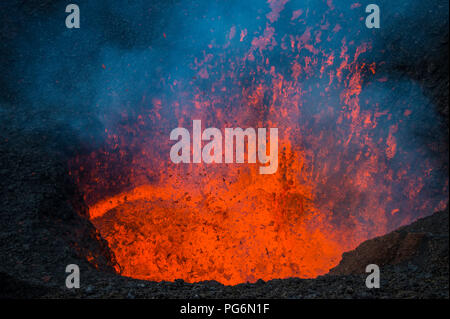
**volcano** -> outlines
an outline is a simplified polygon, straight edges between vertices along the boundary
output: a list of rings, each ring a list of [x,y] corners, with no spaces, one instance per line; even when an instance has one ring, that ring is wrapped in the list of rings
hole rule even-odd
[[[58,297],[276,297],[280,298],[357,297],[448,297],[448,208],[448,24],[448,2],[439,0],[391,2],[380,0],[381,28],[366,28],[366,2],[356,2],[275,0],[261,1],[136,1],[124,8],[117,0],[102,4],[80,0],[81,26],[75,30],[54,26],[62,11],[58,1],[7,3],[0,34],[0,62],[1,184],[0,280],[7,296]],[[369,262],[381,265],[384,281],[379,291],[366,290],[362,273]],[[176,129],[189,132],[189,145],[181,148],[190,160],[172,160],[171,151],[178,141],[170,136]],[[67,290],[65,269],[68,264],[81,266],[81,289]],[[200,139],[194,123],[201,123],[201,129],[214,129]],[[261,170],[270,169],[271,174],[261,174]]]
[[[386,62],[380,59],[368,34],[346,22],[349,16],[340,14],[343,9],[329,3],[314,10],[296,11],[284,1],[269,1],[266,13],[257,15],[264,23],[251,24],[251,32],[245,24],[230,24],[220,35],[212,31],[204,46],[184,54],[185,64],[176,66],[170,71],[160,67],[159,78],[150,78],[150,71],[144,71],[148,55],[145,50],[111,58],[104,79],[104,91],[97,103],[119,111],[102,115],[105,141],[101,147],[87,154],[79,154],[70,160],[71,175],[84,194],[91,221],[107,241],[118,262],[117,271],[126,276],[154,281],[182,279],[188,282],[215,280],[224,284],[234,284],[290,277],[313,278],[325,274],[338,263],[343,252],[353,249],[364,240],[385,234],[420,217],[426,212],[442,210],[447,204],[448,180],[441,173],[442,165],[429,148],[439,140],[428,141],[417,133],[438,121],[438,115],[428,110],[429,100],[416,83],[378,71]],[[207,141],[195,141],[186,149],[195,159],[175,164],[170,159],[171,131],[177,127],[196,132],[196,121],[207,127],[234,128],[274,127],[278,129],[278,169],[275,174],[259,176],[251,151],[253,140],[247,134],[243,157],[248,165],[238,165],[220,153],[215,163],[198,163],[195,156]],[[202,25],[213,28],[223,16],[207,16]],[[195,31],[186,34],[183,43],[198,43]],[[143,84],[131,89],[130,84],[142,77]],[[227,148],[226,142],[218,142],[221,150]]]

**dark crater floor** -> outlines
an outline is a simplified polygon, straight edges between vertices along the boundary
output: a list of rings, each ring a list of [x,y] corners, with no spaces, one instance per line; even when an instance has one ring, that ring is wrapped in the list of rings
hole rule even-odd
[[[12,45],[27,21],[45,13],[47,6],[54,11],[53,1],[29,1],[18,19],[7,18],[18,12],[2,12],[2,19],[8,22],[0,27],[0,180],[0,298],[249,298],[449,298],[449,262],[448,258],[449,236],[449,211],[424,212],[431,215],[381,237],[366,241],[355,250],[344,254],[341,263],[327,275],[314,279],[291,278],[228,286],[213,281],[190,284],[180,280],[173,282],[151,282],[122,277],[114,273],[114,259],[106,243],[86,217],[86,206],[79,191],[70,178],[67,167],[68,159],[84,149],[78,138],[69,128],[58,121],[58,111],[66,115],[73,111],[62,106],[58,110],[44,111],[28,107],[26,98],[20,91],[27,85],[32,85],[32,79],[22,79],[9,66],[23,57]],[[442,159],[442,166],[448,171],[448,14],[446,21],[433,21],[432,17],[449,4],[442,1],[423,2],[425,16],[422,29],[416,31],[425,35],[426,41],[416,43],[417,51],[403,48],[417,33],[406,24],[403,33],[394,33],[387,29],[381,31],[384,48],[375,48],[380,55],[379,60],[387,61],[376,72],[384,72],[394,77],[407,78],[419,83],[430,100],[429,108],[436,108],[442,119],[435,124],[447,139],[434,150]],[[79,264],[81,272],[81,289],[68,290],[65,286],[65,266],[71,263]],[[381,289],[367,289],[365,285],[365,265],[375,263],[381,266]],[[34,126],[37,122],[46,124]]]
[[[18,298],[65,298],[70,297],[111,298],[392,298],[448,298],[449,269],[448,252],[448,208],[384,236],[364,242],[355,250],[344,254],[341,263],[327,275],[314,279],[302,279],[294,278],[228,286],[212,281],[193,284],[186,283],[181,280],[173,282],[147,282],[119,276],[114,273],[112,256],[106,243],[83,214],[86,210],[80,195],[69,177],[67,170],[65,152],[50,136],[10,130],[0,146],[1,223],[0,240],[0,296]],[[81,289],[69,290],[65,288],[65,266],[71,263],[79,264],[81,271]],[[381,289],[367,289],[365,285],[365,265],[376,262],[381,268]]]

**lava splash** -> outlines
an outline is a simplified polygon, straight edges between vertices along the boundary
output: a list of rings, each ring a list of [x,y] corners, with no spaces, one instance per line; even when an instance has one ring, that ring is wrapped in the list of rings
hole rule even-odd
[[[426,108],[429,102],[415,83],[377,73],[378,64],[373,58],[373,45],[359,29],[346,23],[349,17],[342,14],[360,8],[357,4],[342,8],[328,1],[311,8],[283,0],[270,0],[247,13],[256,15],[248,27],[240,14],[236,23],[218,14],[203,17],[203,30],[182,31],[186,52],[177,66],[145,69],[152,54],[145,50],[109,55],[105,92],[99,93],[99,103],[117,111],[101,115],[105,130],[103,145],[87,154],[80,154],[70,161],[71,174],[84,194],[91,220],[116,256],[119,272],[126,276],[154,281],[182,279],[188,282],[215,280],[225,284],[233,284],[291,277],[313,278],[326,273],[339,262],[343,252],[353,249],[364,240],[380,235],[444,206],[447,200],[448,184],[424,142],[413,133],[433,116]],[[175,164],[170,161],[170,131],[178,126],[192,129],[192,120],[200,120],[208,127],[276,127],[279,131],[278,171],[271,175],[259,175],[257,164]],[[211,34],[198,43],[200,33],[212,28]],[[164,33],[165,42],[171,35]]]

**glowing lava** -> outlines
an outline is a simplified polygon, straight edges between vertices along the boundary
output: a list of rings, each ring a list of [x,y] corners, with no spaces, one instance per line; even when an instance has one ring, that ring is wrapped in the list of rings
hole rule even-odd
[[[448,180],[436,184],[437,170],[421,144],[409,137],[414,115],[420,111],[420,100],[391,90],[400,82],[387,83],[376,76],[376,64],[370,60],[370,44],[347,40],[338,24],[332,25],[324,18],[335,10],[330,0],[321,22],[304,27],[313,11],[294,8],[290,22],[301,34],[277,33],[275,27],[287,1],[269,1],[270,12],[266,15],[263,29],[251,33],[241,25],[233,25],[225,36],[225,42],[213,41],[203,50],[201,57],[194,55],[189,69],[193,76],[167,75],[157,83],[168,90],[161,93],[142,92],[141,102],[123,110],[119,118],[108,121],[105,145],[89,154],[81,154],[70,162],[71,174],[85,194],[92,222],[108,242],[117,259],[121,274],[136,278],[160,281],[181,278],[189,282],[213,280],[228,284],[292,277],[312,278],[325,273],[339,262],[342,253],[353,248],[366,239],[383,234],[445,205],[445,196],[431,194],[429,185],[437,185],[436,194],[444,194],[448,188]],[[199,119],[207,127],[277,127],[279,131],[278,171],[272,175],[259,175],[257,164],[173,164],[170,160],[170,131],[177,126],[192,129],[192,119]]]

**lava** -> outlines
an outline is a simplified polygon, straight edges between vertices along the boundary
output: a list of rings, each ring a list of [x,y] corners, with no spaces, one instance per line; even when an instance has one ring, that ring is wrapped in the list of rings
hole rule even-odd
[[[121,275],[154,281],[182,279],[189,282],[213,280],[228,284],[292,277],[312,278],[326,273],[339,262],[343,252],[353,249],[364,240],[383,234],[445,205],[445,195],[449,180],[435,183],[438,171],[423,146],[409,136],[414,114],[420,114],[420,102],[392,90],[402,83],[386,82],[377,73],[377,65],[371,58],[371,43],[351,40],[341,31],[346,25],[326,20],[328,15],[336,17],[336,9],[329,0],[323,15],[305,8],[286,9],[287,1],[270,0],[262,29],[252,32],[242,25],[232,25],[221,41],[214,39],[199,53],[192,54],[187,72],[162,76],[155,85],[167,89],[153,93],[151,87],[142,92],[140,101],[125,107],[129,101],[121,101],[123,108],[118,117],[106,120],[105,145],[87,154],[80,154],[70,161],[71,174],[84,194],[92,222],[115,254]],[[209,127],[278,127],[278,170],[273,174],[259,174],[257,163],[173,163],[170,159],[170,131],[175,127],[192,128],[194,118]],[[302,33],[277,32],[278,23],[284,17]],[[305,27],[305,21],[318,17],[321,22]],[[430,185],[436,185],[437,191],[430,193]],[[114,62],[107,62],[114,71]]]

